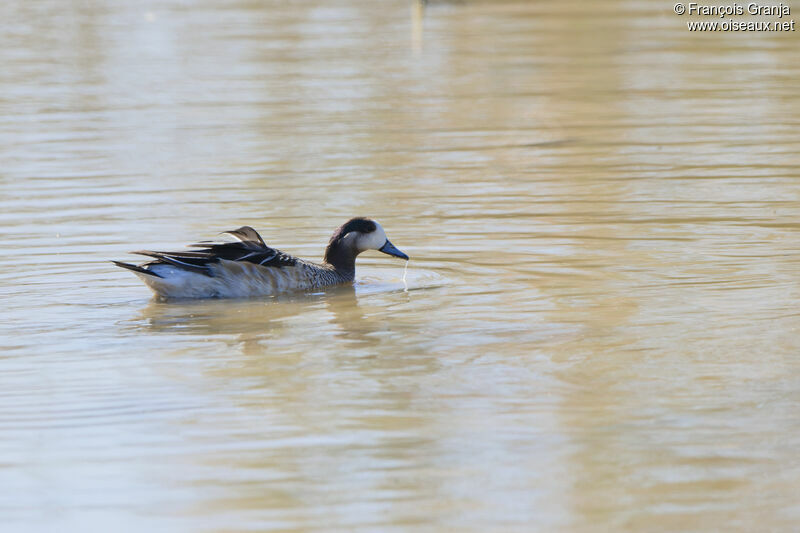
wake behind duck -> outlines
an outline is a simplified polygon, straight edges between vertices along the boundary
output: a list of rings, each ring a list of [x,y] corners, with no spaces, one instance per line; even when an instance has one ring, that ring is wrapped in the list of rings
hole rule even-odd
[[[268,246],[253,228],[246,226],[225,233],[235,238],[236,242],[217,243],[206,241],[191,245],[199,250],[174,252],[138,251],[132,253],[155,258],[141,265],[112,261],[118,266],[133,271],[158,296],[165,298],[237,298],[265,296],[296,290],[306,290],[350,282],[355,279],[355,260],[358,255],[367,250],[377,250],[393,256],[408,260],[408,256],[399,250],[388,240],[382,227],[374,220],[358,217],[350,220],[338,228],[333,234],[325,251],[323,263],[316,263],[300,259]]]

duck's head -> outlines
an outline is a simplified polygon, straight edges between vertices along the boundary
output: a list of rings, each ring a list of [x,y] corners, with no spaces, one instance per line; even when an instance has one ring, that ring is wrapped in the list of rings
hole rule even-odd
[[[408,260],[410,258],[398,249],[388,240],[384,231],[380,224],[373,220],[366,218],[359,217],[351,219],[341,226],[334,232],[326,249],[324,260],[338,269],[354,269],[356,255],[368,250],[376,250],[397,257]]]

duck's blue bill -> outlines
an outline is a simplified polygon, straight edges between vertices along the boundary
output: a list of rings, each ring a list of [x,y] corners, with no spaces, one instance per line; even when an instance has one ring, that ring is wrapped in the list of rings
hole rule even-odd
[[[407,260],[410,258],[398,249],[387,239],[386,243],[379,249],[379,251],[389,255],[401,258]]]

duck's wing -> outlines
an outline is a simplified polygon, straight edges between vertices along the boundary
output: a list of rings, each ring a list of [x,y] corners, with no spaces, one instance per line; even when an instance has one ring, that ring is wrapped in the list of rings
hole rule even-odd
[[[249,226],[243,226],[235,230],[223,232],[223,234],[228,234],[235,238],[246,246],[254,248],[268,248],[263,240],[256,230]]]
[[[265,267],[279,268],[293,266],[297,263],[297,259],[290,255],[266,245],[258,233],[252,227],[244,226],[235,230],[223,232],[236,238],[238,242],[229,242],[219,243],[207,241],[189,245],[199,250],[170,252],[142,250],[131,253],[155,258],[141,267],[149,267],[159,264],[168,264],[186,270],[206,275],[213,276],[213,272],[210,266],[222,260],[253,263]]]

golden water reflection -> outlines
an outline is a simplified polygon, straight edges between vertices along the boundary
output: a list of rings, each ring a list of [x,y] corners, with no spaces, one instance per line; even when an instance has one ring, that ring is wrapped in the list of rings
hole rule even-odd
[[[7,28],[0,35],[0,217],[6,230],[0,268],[2,363],[0,518],[14,530],[114,530],[619,531],[792,530],[800,515],[794,494],[800,489],[798,403],[798,216],[800,212],[796,40],[791,34],[690,34],[669,6],[651,2],[453,2],[235,3],[214,1],[122,3],[9,1],[0,6]],[[257,228],[269,244],[310,259],[319,258],[332,229],[354,214],[374,216],[412,260],[404,287],[402,263],[372,253],[360,258],[356,286],[255,301],[153,302],[137,279],[107,263],[136,248],[180,246],[247,223]]]

